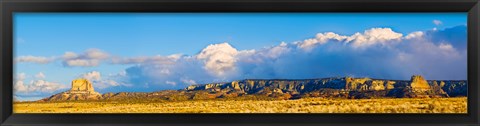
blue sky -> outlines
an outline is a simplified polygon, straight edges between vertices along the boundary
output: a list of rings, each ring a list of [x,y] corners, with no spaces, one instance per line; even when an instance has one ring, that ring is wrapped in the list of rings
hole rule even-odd
[[[347,52],[357,55],[378,55],[365,52],[384,51],[390,52],[393,50],[372,50],[362,46],[358,50],[365,50],[355,52],[345,51],[337,52],[333,51],[321,52],[330,48],[345,48],[334,44],[323,44],[317,34],[331,32],[343,36],[352,36],[356,33],[362,33],[373,28],[384,28],[370,31],[388,32],[393,34],[386,34],[388,39],[378,38],[362,42],[368,45],[380,45],[383,49],[391,46],[384,41],[399,41],[406,43],[415,40],[405,39],[407,35],[419,31],[428,39],[420,40],[431,42],[424,45],[447,50],[451,48],[458,53],[461,58],[467,58],[463,55],[464,47],[456,47],[466,43],[466,34],[457,34],[459,29],[466,29],[466,13],[92,13],[14,13],[14,29],[15,53],[16,57],[27,56],[53,58],[46,63],[39,63],[32,60],[24,60],[15,64],[16,74],[25,73],[23,80],[26,85],[35,84],[38,79],[53,82],[44,85],[64,84],[68,86],[56,86],[60,90],[68,87],[71,80],[80,77],[84,77],[89,73],[90,77],[101,73],[101,79],[95,80],[99,83],[108,83],[113,81],[117,84],[106,84],[98,91],[121,91],[130,89],[136,91],[148,91],[162,89],[175,89],[185,86],[182,82],[192,82],[199,83],[211,81],[229,81],[237,79],[247,78],[305,78],[341,75],[364,76],[380,78],[404,79],[412,73],[419,73],[435,79],[443,79],[448,72],[438,75],[428,71],[425,67],[412,65],[407,67],[418,67],[415,72],[405,71],[403,75],[393,75],[378,68],[375,73],[362,74],[363,66],[354,67],[355,71],[343,70],[341,65],[336,65],[339,70],[332,72],[324,71],[331,74],[316,73],[283,75],[279,73],[283,68],[266,68],[261,65],[275,66],[299,64],[290,62],[285,57],[295,58],[311,55],[303,60],[319,62],[340,60],[346,60],[340,56],[336,56]],[[412,59],[419,59],[419,55],[408,53],[416,51],[406,48],[407,44],[399,44],[395,46],[397,52],[390,55],[401,57],[406,56]],[[302,56],[293,55],[300,44],[295,42],[304,42],[310,38],[315,38],[314,47],[302,48],[309,53],[302,52]],[[147,59],[152,58],[151,62],[143,61],[123,63],[110,63],[112,57],[128,58],[143,57]],[[90,48],[91,54],[99,54],[93,62],[89,56],[81,56],[71,59],[60,58],[67,52],[72,52],[78,55],[86,54]],[[181,54],[179,58],[168,59],[176,65],[159,64],[158,60],[151,57],[176,57],[172,54]],[[316,69],[326,69],[334,64],[320,63],[325,65],[304,64],[304,66],[315,66],[317,67],[296,68],[301,70]],[[442,64],[428,69],[437,69],[449,65],[453,65],[463,69],[457,72],[467,71],[463,66],[464,60],[461,64]],[[202,74],[202,69],[213,72],[209,75],[183,74],[190,70],[195,70]],[[101,62],[93,65],[65,64],[74,61],[84,60],[90,63]],[[271,62],[270,64],[250,63],[245,63],[246,59],[262,60],[262,63]],[[246,72],[247,70],[271,73],[265,76]],[[168,77],[149,75],[158,72],[168,74]],[[389,61],[376,66],[391,67]],[[277,51],[282,49],[289,54],[279,52],[273,53],[260,53]],[[348,41],[341,39],[347,43],[357,43],[357,39]],[[44,73],[45,77],[34,78],[39,73]],[[246,50],[255,50],[255,54],[247,54]],[[197,57],[195,61],[189,61],[188,56]],[[185,71],[174,74],[167,71],[178,71],[180,69]],[[33,96],[28,93],[23,93],[22,97]],[[323,57],[323,60],[312,58],[311,56]],[[204,58],[199,58],[202,52],[206,52]],[[460,76],[446,79],[464,79]],[[42,89],[30,87],[33,92]],[[148,71],[147,69],[156,69],[164,71]],[[315,53],[330,54],[332,55],[319,55]],[[34,96],[41,96],[45,93],[39,93]],[[222,59],[226,53],[228,59]],[[227,61],[235,58],[235,62]],[[155,86],[151,83],[160,83]],[[188,64],[182,66],[177,64]],[[201,64],[196,66],[190,64]],[[450,35],[450,31],[455,34]],[[280,44],[285,41],[285,45]],[[400,68],[405,66],[395,66]],[[439,57],[443,56],[434,54]]]
[[[27,55],[34,51],[36,55],[54,55],[68,51],[82,51],[88,48],[100,48],[106,51],[126,56],[149,55],[183,53],[190,55],[197,53],[202,48],[211,43],[218,43],[227,41],[239,49],[253,49],[265,46],[275,45],[282,41],[289,42],[309,38],[313,35],[320,32],[333,32],[341,34],[350,34],[374,27],[389,27],[400,33],[409,33],[414,31],[431,29],[435,27],[442,28],[466,24],[466,13],[458,13],[409,14],[401,13],[397,14],[387,13],[383,14],[353,13],[348,14],[338,13],[313,13],[291,14],[273,13],[256,14],[240,13],[236,14],[210,13],[204,13],[196,14],[192,13],[128,14],[70,14],[62,14],[44,13],[40,14],[30,13],[17,13],[15,17],[15,38],[29,42],[20,48],[30,51],[17,51],[18,55]],[[37,47],[53,44],[59,49],[42,49]],[[444,21],[442,26],[433,25],[432,20],[439,20]],[[78,48],[70,48],[74,45]],[[127,52],[122,50],[132,50]]]

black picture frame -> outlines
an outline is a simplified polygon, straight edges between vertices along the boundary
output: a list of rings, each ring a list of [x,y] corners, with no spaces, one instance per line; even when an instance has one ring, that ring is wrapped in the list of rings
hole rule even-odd
[[[253,124],[272,125],[316,125],[320,124],[331,125],[351,125],[355,124],[366,125],[374,124],[405,125],[415,124],[422,125],[479,125],[479,111],[480,81],[479,75],[480,67],[479,61],[480,55],[479,42],[479,13],[480,8],[478,0],[1,0],[0,4],[1,12],[0,56],[1,62],[0,71],[0,124],[5,125],[24,125],[28,124],[49,125],[64,125],[68,124],[85,125],[154,125],[159,124],[182,125],[198,124],[203,125],[249,125]],[[12,53],[13,45],[13,28],[12,15],[16,12],[228,12],[333,12],[386,12],[390,13],[401,12],[468,12],[468,114],[16,114],[12,114],[13,57]]]

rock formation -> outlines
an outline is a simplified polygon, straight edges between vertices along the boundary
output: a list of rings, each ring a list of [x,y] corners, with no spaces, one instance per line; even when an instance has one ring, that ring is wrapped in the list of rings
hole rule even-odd
[[[92,83],[86,79],[76,79],[72,81],[71,86],[72,86],[70,90],[60,93],[54,95],[50,97],[40,100],[41,101],[59,101],[78,100],[97,100],[102,99],[102,95],[99,93],[94,91],[94,89]]]
[[[401,97],[449,97],[449,95],[441,89],[437,83],[432,83],[436,81],[431,81],[429,82],[423,78],[424,77],[418,75],[414,75],[409,82],[401,82],[403,81],[398,82],[398,84],[394,86],[394,88],[389,91],[386,95],[388,96]],[[460,80],[459,83],[461,82]]]
[[[275,94],[288,94],[295,97],[299,95],[303,97],[315,96],[316,97],[334,97],[357,98],[393,97],[401,98],[406,97],[449,97],[449,94],[459,94],[455,96],[467,96],[462,93],[452,93],[455,92],[464,92],[466,81],[448,81],[449,83],[438,84],[434,84],[433,81],[427,81],[421,76],[415,75],[409,80],[389,80],[365,78],[354,78],[350,77],[340,78],[307,79],[297,80],[287,80],[275,79],[271,80],[251,79],[223,83],[219,83],[200,85],[192,85],[185,89],[185,91],[198,91],[206,89],[217,89],[215,90],[207,90],[213,93],[226,93],[224,92],[234,93],[257,94],[271,96]],[[461,88],[455,88],[455,85],[460,85]],[[449,92],[444,91],[444,89],[449,89]],[[441,85],[447,85],[445,86],[439,86]]]
[[[93,86],[90,81],[89,81],[86,79],[75,79],[77,80],[73,80],[71,84],[71,88],[69,92],[72,93],[93,93],[95,92]]]
[[[253,79],[239,80],[230,82],[212,83],[208,84],[192,85],[180,90],[166,90],[148,93],[140,92],[130,92],[106,93],[102,95],[94,91],[92,83],[85,79],[79,79],[72,81],[72,88],[68,91],[56,94],[48,98],[42,99],[42,101],[86,100],[152,100],[156,99],[176,101],[181,100],[197,100],[221,98],[259,99],[295,99],[307,97],[342,98],[350,98],[354,99],[369,98],[410,98],[419,97],[423,98],[436,97],[454,97],[467,95],[467,80],[427,80],[418,75],[413,75],[410,80],[391,80],[366,78],[338,77],[314,79],[299,79],[295,80],[279,79]]]
[[[417,92],[422,92],[426,91],[431,90],[431,88],[427,81],[421,76],[417,75],[415,75],[411,77],[411,81],[408,86],[410,86],[412,89],[412,91]]]
[[[467,96],[468,90],[468,88],[467,81],[440,81],[440,85],[441,89],[447,93],[448,95],[453,97],[458,96]]]

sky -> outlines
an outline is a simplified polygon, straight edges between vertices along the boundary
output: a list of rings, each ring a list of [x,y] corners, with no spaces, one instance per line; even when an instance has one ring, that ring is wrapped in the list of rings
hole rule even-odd
[[[35,100],[68,90],[73,79],[86,78],[93,82],[96,91],[101,93],[126,91],[147,92],[168,89],[181,89],[189,85],[216,82],[225,82],[244,79],[300,79],[345,76],[408,80],[413,74],[419,74],[430,80],[467,80],[466,33],[467,13],[461,13],[14,13],[14,42],[15,68],[14,97],[19,100]]]

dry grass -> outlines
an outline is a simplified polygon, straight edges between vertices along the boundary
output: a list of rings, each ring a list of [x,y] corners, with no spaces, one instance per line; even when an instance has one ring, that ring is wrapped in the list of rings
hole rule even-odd
[[[260,100],[216,100],[178,101],[164,101],[140,103],[116,102],[108,101],[94,102],[74,102],[30,103],[26,102],[14,103],[14,113],[467,113],[467,97],[461,97],[459,98],[412,98],[390,99],[333,99],[307,98],[295,100],[278,100],[274,101]]]

